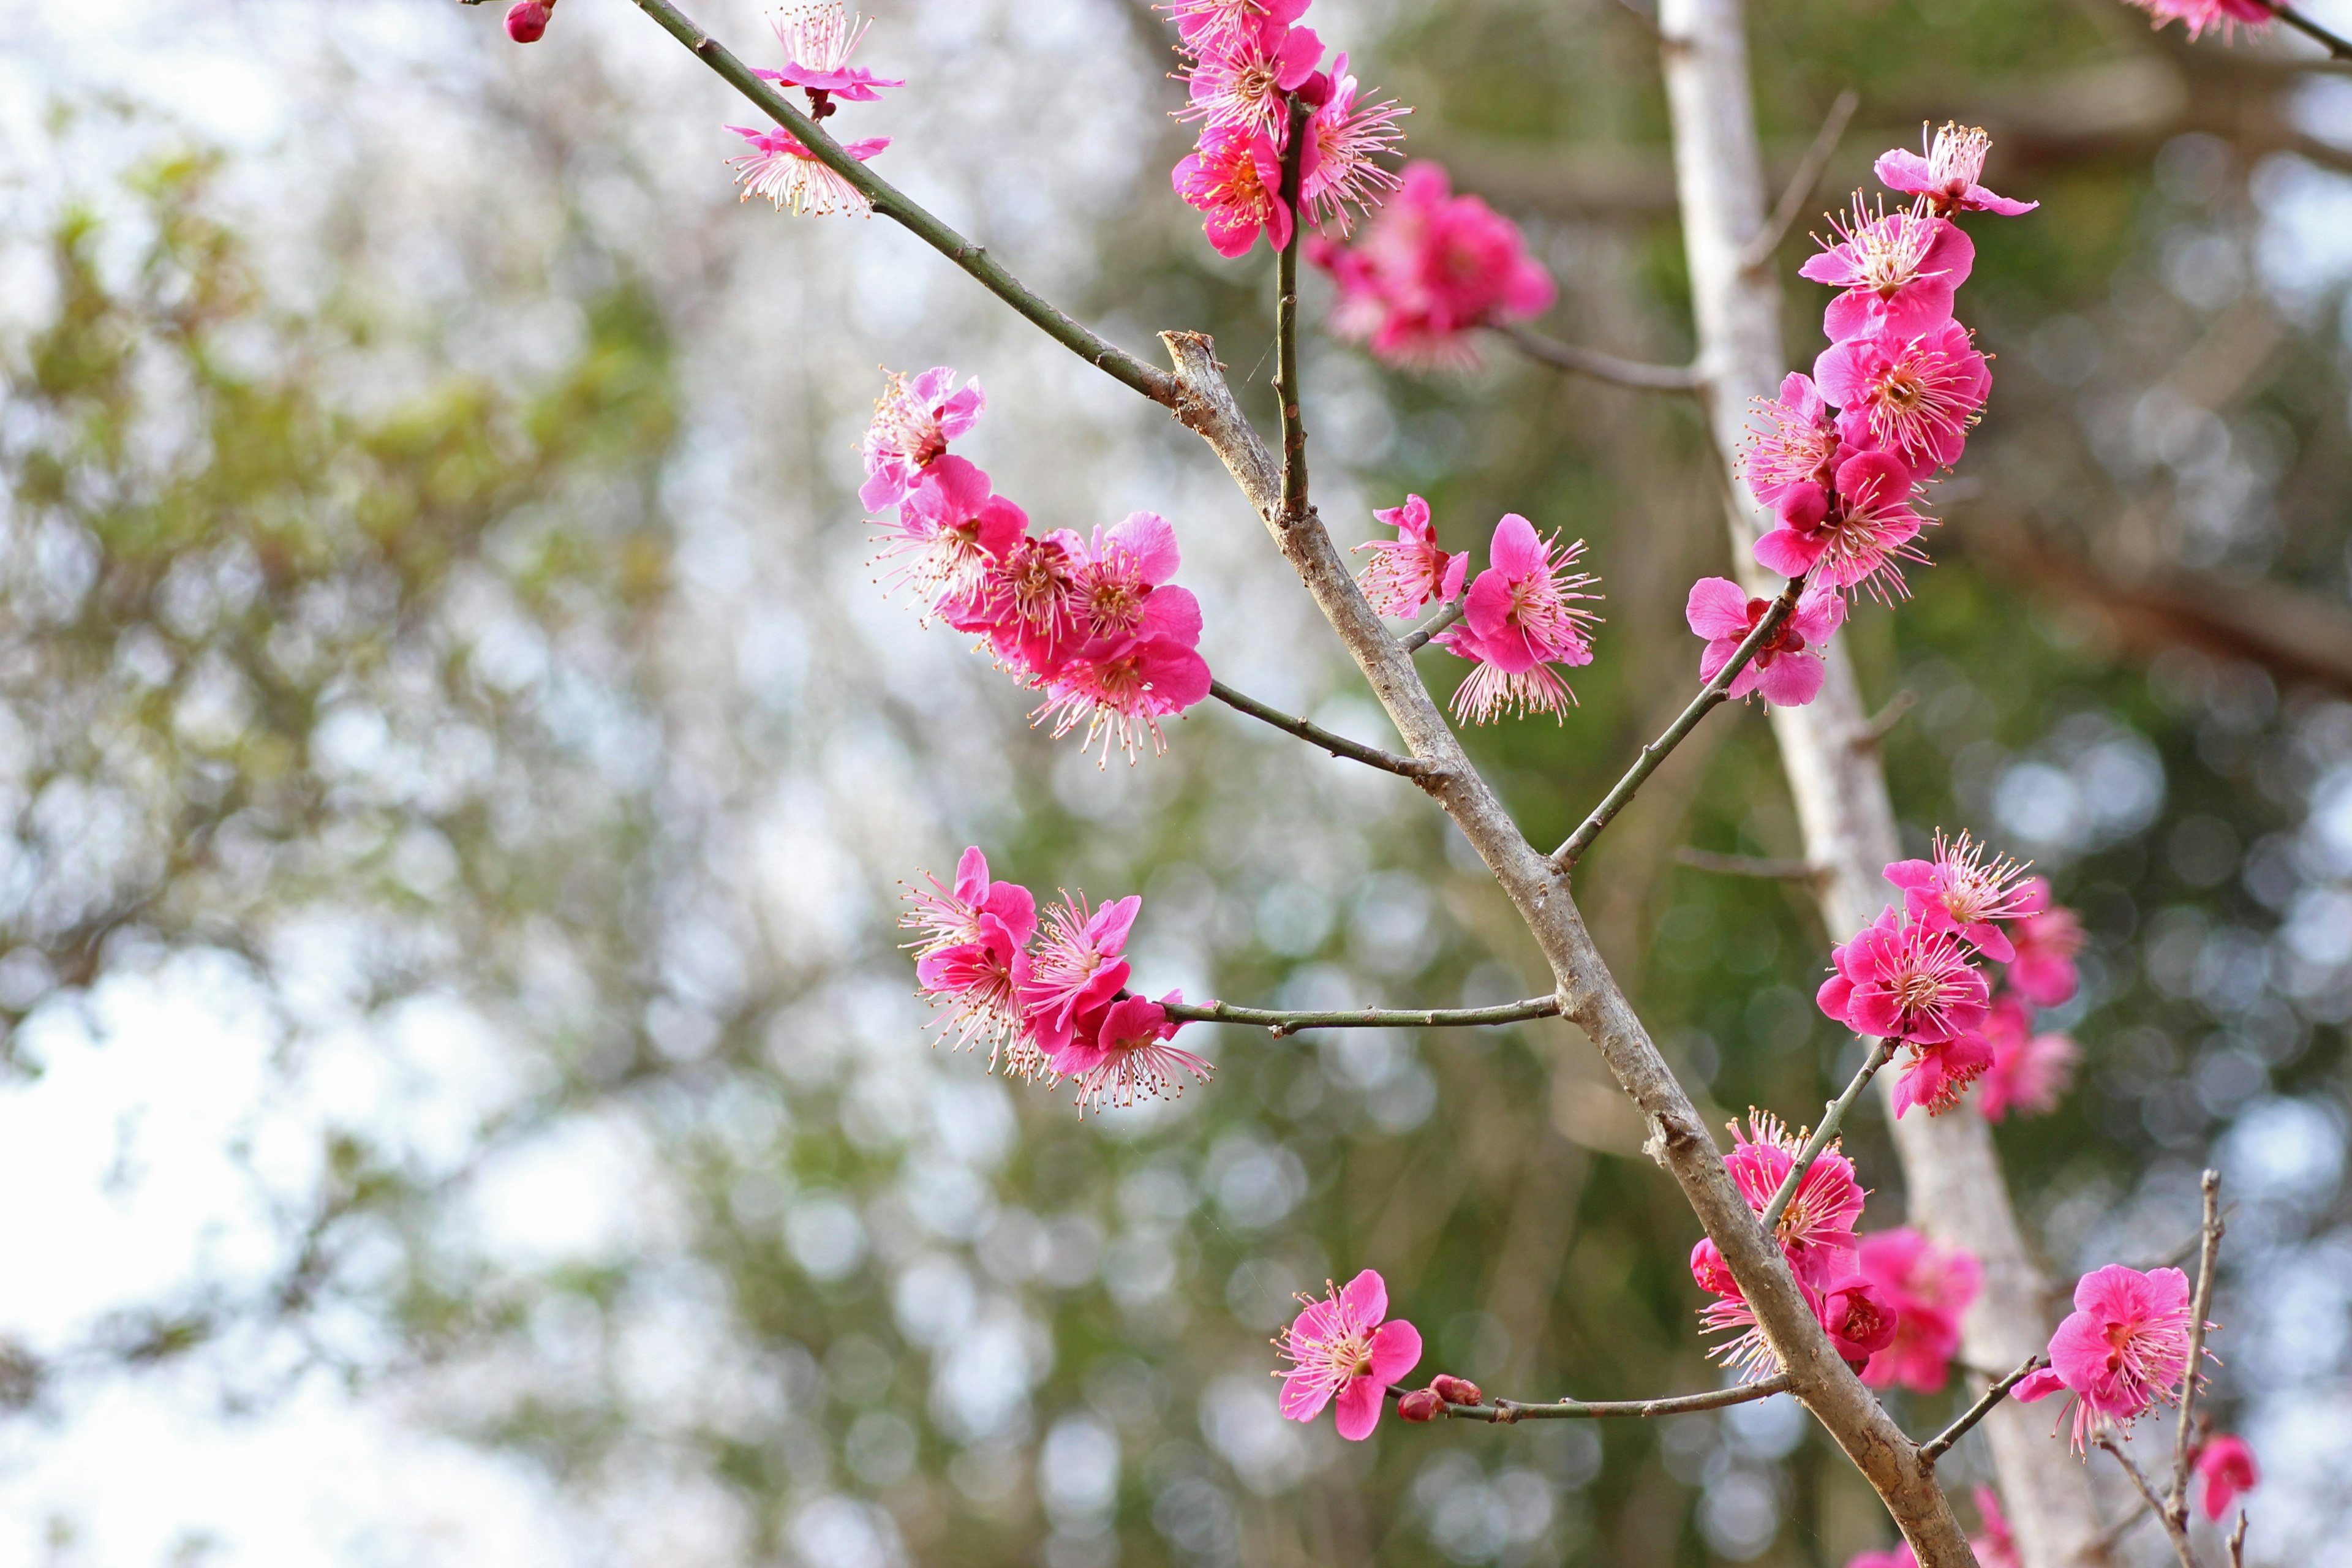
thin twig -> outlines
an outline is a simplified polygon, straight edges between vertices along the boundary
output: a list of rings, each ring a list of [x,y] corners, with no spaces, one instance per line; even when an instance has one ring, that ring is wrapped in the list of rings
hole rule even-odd
[[[730,85],[788,131],[815,159],[842,178],[869,202],[874,212],[893,220],[940,252],[1060,343],[1132,389],[1173,410],[1178,404],[1175,378],[1107,342],[1029,289],[986,253],[847,153],[825,132],[667,0],[633,0],[635,5]]]
[[[1805,204],[1811,198],[1825,168],[1859,102],[1859,94],[1851,88],[1842,90],[1761,230],[1749,242],[1738,257],[1742,271],[1757,271],[1768,265]]]
[[[1671,857],[1678,863],[1696,868],[1726,875],[1814,883],[1822,879],[1824,871],[1800,858],[1770,858],[1718,853],[1690,846],[1678,847]]]
[[[1588,1402],[1568,1399],[1548,1403],[1525,1403],[1502,1399],[1480,1405],[1445,1405],[1447,1416],[1509,1426],[1523,1420],[1560,1419],[1648,1418],[1715,1410],[1766,1398],[1790,1390],[1793,1380],[1783,1373],[1763,1380],[1702,1394],[1640,1401]],[[1391,1399],[1400,1398],[1405,1390],[1392,1385],[1386,1391]]]
[[[1935,1437],[1920,1447],[1919,1458],[1924,1465],[1932,1465],[2007,1396],[2016,1385],[2035,1370],[2049,1364],[2047,1356],[2037,1353],[1995,1383],[1965,1412]]]
[[[1811,1166],[1834,1138],[1844,1115],[1874,1076],[1891,1059],[1895,1048],[1895,1041],[1883,1039],[1874,1041],[1864,1064],[1840,1096],[1826,1106],[1822,1122],[1811,1135],[1760,1217],[1761,1226],[1768,1235],[1775,1233],[1776,1226]]]
[[[2206,1169],[2201,1175],[2202,1215],[2199,1271],[2193,1298],[2188,1360],[2177,1425],[2172,1479],[2166,1507],[2168,1527],[2186,1528],[2193,1420],[2203,1358],[2208,1313],[2210,1308],[2220,1244],[2225,1228],[2217,1197],[2221,1178],[2217,1170]]]
[[[1507,325],[1496,328],[1526,355],[1549,366],[1615,384],[1637,389],[1691,392],[1704,385],[1704,378],[1696,365],[1663,365],[1634,361],[1563,342],[1522,326]]]
[[[1460,618],[1465,612],[1467,599],[1457,597],[1444,605],[1400,639],[1401,646],[1408,654],[1415,652],[1429,643],[1433,637]]]
[[[2144,1474],[2117,1440],[2112,1429],[2103,1430],[2096,1439],[2097,1444],[2118,1461],[2149,1509],[2162,1524],[2182,1568],[2201,1568],[2194,1557],[2185,1524],[2178,1525],[2167,1515],[2165,1506]]]
[[[1306,225],[1300,206],[1301,162],[1307,137],[1306,128],[1311,110],[1303,100],[1294,97],[1288,103],[1289,134],[1281,166],[1280,197],[1293,219],[1289,237],[1277,258],[1277,385],[1283,436],[1283,502],[1281,521],[1286,528],[1307,514],[1309,490],[1297,354],[1297,258]]]
[[[2333,58],[2352,60],[2352,42],[2315,23],[2291,6],[2271,0],[2263,1],[2278,19],[2324,46]]]
[[[2248,1519],[2244,1510],[2241,1509],[2236,1524],[2227,1541],[2228,1556],[2232,1568],[2243,1568],[2243,1549],[2248,1528]]]
[[[1438,764],[1356,742],[1304,719],[1286,714],[1213,679],[1209,693],[1224,704],[1340,757],[1409,778],[1424,779],[1439,773]]]
[[[1725,700],[1730,685],[1793,611],[1806,582],[1802,576],[1790,580],[1723,666],[1656,741],[1643,747],[1633,764],[1576,829],[1552,854],[1551,860],[1564,869],[1571,868],[1665,758],[1714,707]]]
[[[1219,1022],[1266,1027],[1279,1037],[1311,1028],[1383,1027],[1444,1027],[1496,1026],[1559,1016],[1561,1003],[1556,994],[1481,1008],[1441,1009],[1369,1008],[1324,1011],[1281,1011],[1242,1007],[1216,1001],[1202,1004],[1163,1003],[1170,1017],[1189,1022]]]
[[[1850,743],[1856,751],[1874,750],[1918,701],[1916,691],[1907,688],[1899,691],[1854,734]]]

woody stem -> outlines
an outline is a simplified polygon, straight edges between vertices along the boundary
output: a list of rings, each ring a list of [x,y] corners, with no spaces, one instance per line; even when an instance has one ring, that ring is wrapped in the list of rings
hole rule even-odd
[[[1877,1040],[1861,1069],[1838,1098],[1827,1105],[1822,1122],[1806,1142],[1790,1172],[1759,1218],[1766,1234],[1772,1234],[1811,1166],[1837,1134],[1844,1115],[1859,1097],[1867,1084],[1893,1056],[1896,1044],[1889,1040]]]
[[[1311,110],[1295,95],[1287,101],[1288,135],[1281,163],[1280,199],[1290,218],[1288,240],[1279,252],[1277,263],[1277,371],[1276,385],[1280,402],[1283,437],[1282,507],[1286,521],[1304,516],[1307,507],[1308,489],[1305,431],[1301,414],[1297,352],[1297,258],[1306,221],[1300,205],[1301,166]]]

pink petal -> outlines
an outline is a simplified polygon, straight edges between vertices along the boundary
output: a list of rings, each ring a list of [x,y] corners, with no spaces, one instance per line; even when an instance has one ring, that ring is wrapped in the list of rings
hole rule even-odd
[[[1523,578],[1537,575],[1547,568],[1546,553],[1532,524],[1520,514],[1507,513],[1498,521],[1490,546],[1490,563],[1507,578]]]
[[[984,854],[978,846],[967,847],[959,860],[954,887],[955,896],[968,903],[981,903],[986,898],[990,886],[989,869]]]
[[[1877,176],[1889,189],[1908,194],[1930,193],[1934,190],[1928,164],[1920,154],[1898,148],[1883,153],[1874,163],[1874,171]]]
[[[1760,670],[1757,684],[1767,702],[1780,707],[1796,707],[1809,704],[1820,691],[1826,671],[1822,658],[1805,652],[1779,655],[1772,665]]]
[[[1759,538],[1753,549],[1754,557],[1759,564],[1786,577],[1797,577],[1809,571],[1823,548],[1822,542],[1809,540],[1795,529],[1784,527],[1772,530]]]
[[[1719,577],[1702,578],[1693,584],[1686,601],[1686,621],[1694,634],[1706,639],[1730,639],[1736,642],[1744,637],[1749,626],[1747,612],[1748,595],[1736,584]]]
[[[1382,1386],[1395,1384],[1405,1376],[1420,1361],[1423,1352],[1422,1338],[1412,1324],[1401,1319],[1383,1323],[1370,1341],[1370,1379]]]
[[[1107,531],[1107,541],[1119,545],[1135,558],[1146,582],[1157,586],[1167,582],[1175,573],[1180,563],[1178,547],[1172,526],[1155,513],[1136,510]]]
[[[1098,951],[1107,955],[1116,955],[1121,952],[1139,912],[1141,900],[1139,895],[1129,895],[1101,907],[1088,923],[1086,933]]]
[[[1370,1436],[1379,1421],[1385,1400],[1384,1386],[1374,1378],[1360,1376],[1350,1380],[1337,1395],[1336,1424],[1340,1436],[1351,1441],[1360,1441]]]
[[[1180,585],[1171,584],[1155,588],[1145,600],[1138,634],[1140,637],[1167,639],[1187,647],[1197,645],[1202,630],[1202,615],[1196,596]]]
[[[2011,1388],[2011,1398],[2021,1403],[2034,1403],[2053,1394],[2064,1391],[2064,1383],[2052,1368],[2044,1367],[2032,1373]]]
[[[1278,1399],[1279,1413],[1286,1418],[1301,1422],[1311,1421],[1329,1402],[1331,1391],[1321,1380],[1304,1371],[1292,1373],[1284,1378]]]
[[[1381,1323],[1387,1316],[1387,1293],[1383,1278],[1376,1271],[1367,1268],[1339,1290],[1339,1300],[1359,1325],[1367,1326]]]

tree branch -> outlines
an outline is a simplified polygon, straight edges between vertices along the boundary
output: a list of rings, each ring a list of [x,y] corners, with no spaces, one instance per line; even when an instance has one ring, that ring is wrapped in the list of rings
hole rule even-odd
[[[1812,883],[1821,879],[1822,872],[1802,859],[1780,859],[1717,853],[1692,846],[1678,847],[1671,857],[1679,864],[1720,874]]]
[[[2146,1477],[2117,1439],[2112,1428],[2102,1430],[2095,1442],[2117,1460],[2149,1509],[2164,1527],[2168,1540],[2182,1568],[2200,1568],[2194,1555],[2184,1522],[2177,1524],[2168,1514],[2165,1505]]]
[[[1771,1235],[1813,1163],[1835,1137],[1843,1118],[1871,1079],[1893,1058],[1896,1043],[1884,1039],[1875,1041],[1864,1065],[1839,1097],[1826,1106],[1822,1123],[1813,1132],[1759,1220],[1763,1229]]]
[[[1277,355],[1276,386],[1280,401],[1283,438],[1283,510],[1286,521],[1303,517],[1308,505],[1308,482],[1297,354],[1297,262],[1307,218],[1300,205],[1301,167],[1310,109],[1296,95],[1287,101],[1288,138],[1282,162],[1280,198],[1291,214],[1290,234],[1278,257],[1276,319]]]
[[[1786,186],[1762,230],[1751,238],[1738,258],[1742,271],[1753,272],[1768,266],[1802,206],[1811,199],[1822,175],[1858,104],[1860,95],[1850,87],[1841,92]]]
[[[1791,579],[1729,658],[1655,742],[1644,746],[1633,764],[1551,857],[1563,869],[1571,868],[1646,780],[1708,711],[1726,700],[1730,685],[1793,611],[1806,579]]]
[[[1331,754],[1415,780],[1426,778],[1435,771],[1433,764],[1420,759],[1403,756],[1349,740],[1306,720],[1283,713],[1213,679],[1210,688],[1211,696],[1236,710],[1325,750]]]
[[[1400,645],[1409,655],[1427,645],[1437,634],[1462,617],[1466,608],[1466,599],[1458,597],[1444,605],[1400,639]]]
[[[1706,380],[1696,365],[1662,365],[1633,361],[1561,342],[1522,326],[1507,325],[1495,328],[1528,357],[1549,366],[1608,383],[1636,389],[1692,392],[1703,386]]]
[[[2263,0],[2277,19],[2324,46],[2332,58],[2340,60],[2352,60],[2352,42],[2315,23],[2295,9],[2276,0]]]
[[[1440,1009],[1368,1008],[1323,1011],[1276,1011],[1237,1006],[1215,1000],[1203,1004],[1164,1003],[1169,1016],[1184,1021],[1226,1023],[1265,1027],[1278,1037],[1314,1028],[1491,1026],[1559,1016],[1560,999],[1555,994],[1482,1008]]]
[[[2188,1522],[2188,1496],[2194,1412],[2200,1378],[2208,1312],[2210,1307],[2220,1243],[2225,1228],[2218,1203],[2219,1172],[2209,1168],[2201,1174],[2202,1221],[2200,1230],[2200,1268],[2193,1297],[2188,1362],[2176,1432],[2172,1479],[2166,1507],[2168,1527],[2185,1530]]]
[[[633,0],[635,5],[730,85],[785,129],[824,165],[840,176],[869,202],[874,212],[892,219],[946,257],[1018,312],[1077,355],[1151,400],[1173,407],[1176,392],[1172,377],[1104,340],[1029,289],[986,253],[845,152],[822,129],[667,0]]]
[[[1484,1421],[1490,1424],[1509,1425],[1524,1420],[1626,1418],[1649,1418],[1716,1410],[1767,1398],[1791,1390],[1794,1381],[1785,1373],[1769,1378],[1702,1394],[1640,1401],[1588,1402],[1568,1399],[1547,1403],[1525,1403],[1503,1399],[1481,1405],[1445,1405],[1444,1410],[1449,1418]],[[1404,1391],[1392,1385],[1387,1392],[1390,1398],[1399,1398]]]
[[[1990,1385],[1972,1405],[1935,1437],[1921,1447],[1919,1456],[1922,1464],[1932,1465],[2007,1396],[2016,1385],[2035,1370],[2049,1363],[2046,1355],[2036,1354]]]

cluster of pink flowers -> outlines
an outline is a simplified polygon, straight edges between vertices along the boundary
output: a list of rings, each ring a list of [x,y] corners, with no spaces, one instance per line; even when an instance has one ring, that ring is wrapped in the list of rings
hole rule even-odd
[[[2145,1271],[2111,1264],[2082,1277],[2074,1292],[2074,1310],[2054,1331],[2048,1347],[2050,1363],[2017,1384],[2012,1396],[2028,1404],[2058,1393],[2067,1394],[2074,1415],[2073,1438],[2076,1451],[2084,1451],[2095,1426],[2102,1422],[2126,1427],[2159,1400],[2178,1404],[2189,1374],[2191,1316],[2189,1277],[2176,1268]]]
[[[1912,1052],[1894,1095],[1898,1118],[1916,1105],[1936,1115],[1958,1103],[1973,1082],[1987,1082],[1979,1109],[1996,1121],[2013,1109],[2041,1114],[2053,1108],[2076,1051],[2063,1035],[2032,1035],[2024,1003],[2050,1005],[2067,1000],[2077,984],[2073,956],[2081,944],[2081,928],[2072,912],[2051,906],[2049,884],[2004,857],[1989,858],[1965,833],[1951,840],[1937,833],[1933,858],[1893,862],[1885,877],[1904,895],[1852,940],[1832,951],[1832,975],[1819,989],[1817,1002],[1827,1016],[1863,1035],[1901,1043]],[[2009,965],[2011,992],[1996,1000],[1983,963]]]
[[[1877,1286],[1897,1317],[1895,1337],[1863,1368],[1862,1379],[1875,1389],[1900,1385],[1926,1394],[1940,1390],[1948,1379],[1949,1363],[1960,1346],[1960,1320],[1981,1289],[1984,1270],[1975,1255],[1962,1247],[1940,1245],[1906,1226],[1863,1237],[1859,1247],[1859,1272]]]
[[[1833,222],[1834,237],[1800,269],[1804,277],[1838,288],[1823,321],[1832,345],[1818,357],[1812,374],[1790,374],[1776,402],[1759,404],[1761,421],[1742,462],[1757,500],[1774,509],[1778,523],[1756,545],[1756,559],[1769,569],[1845,594],[1866,590],[1888,603],[1906,595],[1901,563],[1927,560],[1916,541],[1930,521],[1915,510],[1915,497],[1932,475],[1956,462],[1990,386],[1986,360],[1953,317],[1955,292],[1973,266],[1973,245],[1953,220],[1962,211],[2021,214],[2032,206],[1996,195],[1978,183],[1990,142],[1982,132],[1947,124],[1924,155],[1890,151],[1875,165],[1882,183],[1913,200],[1891,211],[1857,193],[1848,214]]]
[[[915,932],[919,985],[963,1048],[986,1040],[992,1067],[1025,1081],[1075,1079],[1079,1106],[1095,1108],[1181,1093],[1183,1074],[1205,1082],[1212,1069],[1204,1058],[1170,1044],[1182,1023],[1168,1016],[1167,1005],[1182,1001],[1179,991],[1154,1001],[1129,994],[1125,945],[1142,902],[1133,894],[1094,909],[1082,895],[1066,894],[1040,916],[1034,894],[1020,885],[992,879],[983,853],[975,846],[962,853],[952,887],[925,874],[929,887],[911,889],[901,926]]]
[[[1172,186],[1187,204],[1204,214],[1203,231],[1219,255],[1234,258],[1248,253],[1263,232],[1276,251],[1288,247],[1300,219],[1347,233],[1356,210],[1370,210],[1400,184],[1398,174],[1380,161],[1402,137],[1396,121],[1409,110],[1363,94],[1342,52],[1328,71],[1320,68],[1325,46],[1313,29],[1297,25],[1310,0],[1164,0],[1178,27],[1188,102],[1177,118],[1201,125],[1195,148],[1171,171]],[[1283,195],[1283,163],[1290,149],[1294,101],[1305,109],[1295,205]]]
[[[976,381],[958,390],[953,370],[937,367],[913,378],[893,374],[863,443],[867,479],[859,494],[869,511],[890,511],[878,541],[893,585],[906,585],[927,608],[956,629],[982,637],[1001,666],[1043,697],[1032,722],[1052,721],[1055,739],[1084,726],[1084,747],[1120,748],[1132,762],[1147,739],[1155,752],[1166,748],[1159,720],[1199,703],[1210,691],[1210,671],[1196,651],[1202,626],[1198,600],[1171,580],[1180,563],[1173,529],[1155,513],[1137,512],[1087,538],[1067,529],[1034,533],[1024,510],[993,491],[987,473],[947,448],[977,422],[985,403]]]
[[[878,100],[879,89],[905,85],[903,79],[887,79],[848,62],[871,23],[849,16],[840,0],[806,0],[777,10],[770,19],[786,59],[782,69],[755,69],[754,76],[805,92],[812,119],[821,121],[835,112],[840,103]],[[845,212],[871,213],[868,199],[783,128],[727,127],[748,143],[746,151],[731,159],[745,200],[757,194],[797,216],[823,216]],[[842,151],[860,163],[889,146],[887,137],[843,142]]]
[[[1372,355],[1390,363],[1419,368],[1467,368],[1476,363],[1475,330],[1539,317],[1553,305],[1558,293],[1550,275],[1529,256],[1518,227],[1475,195],[1454,195],[1443,166],[1422,160],[1405,167],[1399,191],[1352,247],[1319,234],[1307,244],[1307,259],[1331,276],[1339,293],[1328,324],[1338,337],[1365,342]]]

